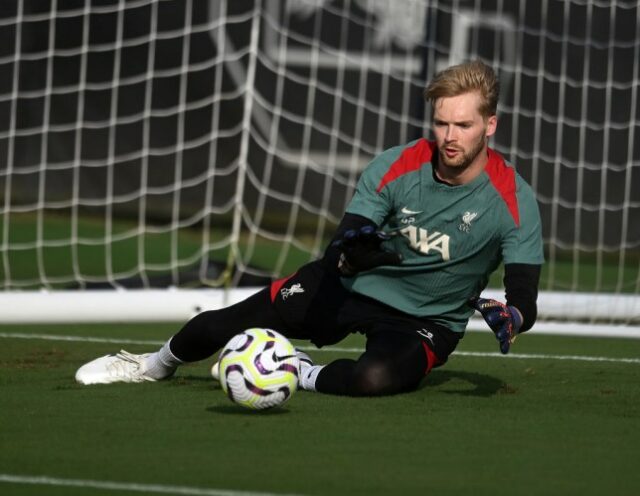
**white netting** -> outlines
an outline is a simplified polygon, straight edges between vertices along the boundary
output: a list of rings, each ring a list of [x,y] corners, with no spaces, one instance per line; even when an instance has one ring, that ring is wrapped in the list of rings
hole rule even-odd
[[[497,67],[502,86],[499,129],[492,145],[509,159],[535,189],[542,212],[547,260],[541,288],[573,293],[632,295],[622,321],[640,320],[640,221],[640,101],[640,8],[636,1],[544,0],[537,2],[494,0],[289,0],[201,1],[148,0],[76,2],[19,0],[0,4],[0,270],[4,289],[87,287],[140,287],[256,284],[285,273],[320,253],[351,195],[360,169],[380,150],[428,134],[429,116],[421,95],[425,82],[441,67],[478,56]],[[593,300],[574,299],[585,319],[609,320],[594,308]]]

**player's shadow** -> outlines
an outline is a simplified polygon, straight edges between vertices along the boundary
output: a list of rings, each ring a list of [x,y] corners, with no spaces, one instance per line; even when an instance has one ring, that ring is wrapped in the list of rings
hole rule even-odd
[[[238,405],[231,404],[227,405],[218,405],[207,407],[205,411],[218,414],[235,415],[254,416],[258,415],[263,416],[268,416],[281,415],[291,413],[285,408],[277,408],[279,407],[263,410],[252,410]]]
[[[421,384],[420,389],[427,387],[431,388],[438,387],[438,392],[446,394],[455,394],[465,396],[474,396],[487,397],[506,392],[510,390],[509,386],[500,379],[484,374],[451,370],[433,370]]]
[[[172,378],[168,381],[170,385],[179,387],[184,386],[189,386],[193,388],[206,390],[207,392],[214,391],[222,397],[224,396],[220,384],[209,376],[190,374]],[[217,414],[236,415],[256,415],[267,416],[280,415],[290,413],[286,408],[275,408],[263,410],[252,410],[229,402],[229,404],[220,404],[207,407],[206,411]]]

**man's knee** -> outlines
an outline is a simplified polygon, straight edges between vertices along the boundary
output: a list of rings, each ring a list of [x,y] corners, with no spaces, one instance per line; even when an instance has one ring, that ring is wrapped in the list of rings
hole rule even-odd
[[[351,396],[377,396],[394,394],[402,392],[409,389],[408,385],[403,383],[394,371],[390,364],[377,360],[366,360],[358,363],[354,369],[349,390]]]

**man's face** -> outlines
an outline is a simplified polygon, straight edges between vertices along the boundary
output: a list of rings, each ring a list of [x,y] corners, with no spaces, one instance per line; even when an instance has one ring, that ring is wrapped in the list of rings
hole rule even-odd
[[[434,106],[433,123],[433,129],[439,152],[440,163],[448,167],[464,169],[470,166],[486,149],[486,138],[495,133],[497,121],[496,116],[492,116],[485,120],[479,112],[481,98],[478,92],[471,92],[452,97],[444,97],[437,99]]]

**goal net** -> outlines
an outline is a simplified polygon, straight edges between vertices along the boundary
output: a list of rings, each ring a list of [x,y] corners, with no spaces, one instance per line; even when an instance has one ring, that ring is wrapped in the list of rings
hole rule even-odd
[[[320,255],[353,192],[358,175],[370,159],[385,148],[429,135],[430,116],[421,95],[424,85],[441,67],[477,57],[496,67],[501,82],[500,127],[490,145],[506,157],[535,190],[542,214],[546,259],[540,295],[540,320],[572,319],[585,324],[625,325],[623,335],[640,322],[640,74],[640,8],[636,1],[566,0],[517,1],[461,0],[107,0],[82,2],[20,0],[0,3],[0,173],[0,304],[4,320],[184,319],[199,310],[226,303]],[[499,275],[491,291],[502,297]]]

